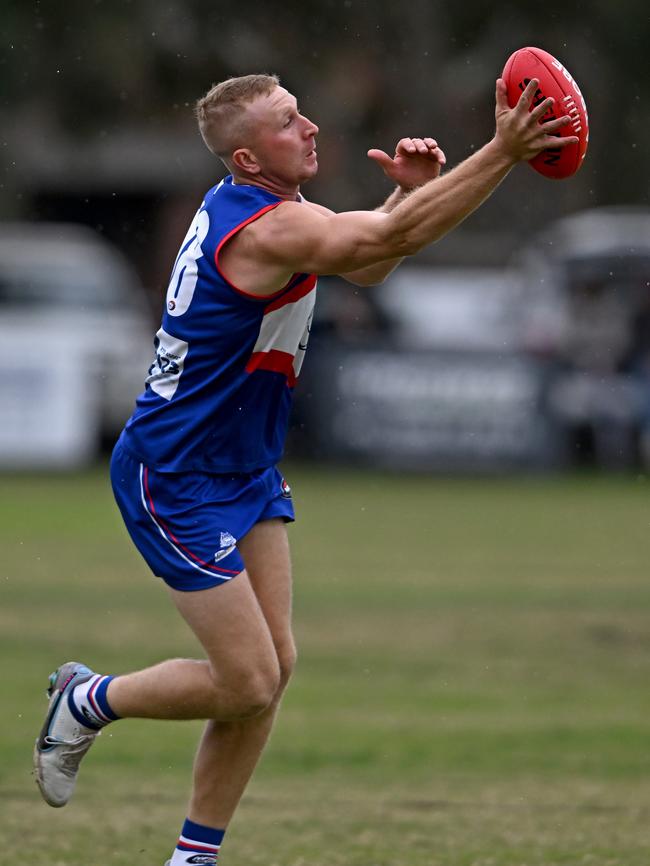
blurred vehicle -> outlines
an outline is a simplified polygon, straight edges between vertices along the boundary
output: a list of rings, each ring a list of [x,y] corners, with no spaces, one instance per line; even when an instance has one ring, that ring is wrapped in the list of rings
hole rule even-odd
[[[650,210],[636,207],[604,207],[578,213],[557,221],[522,251],[519,264],[532,294],[539,294],[535,315],[530,316],[529,348],[552,354],[559,366],[549,396],[549,406],[567,433],[569,446],[578,461],[592,463],[605,468],[629,468],[640,462],[650,467]]]
[[[401,345],[416,348],[504,352],[517,351],[522,348],[524,321],[527,311],[523,285],[519,272],[512,270],[474,267],[436,268],[405,264],[397,270],[388,282],[376,289],[376,300],[381,310],[392,323],[394,340]]]
[[[151,354],[151,316],[144,293],[133,272],[119,252],[91,230],[82,226],[54,223],[0,224],[0,340],[3,350],[3,375],[0,381],[0,465],[7,467],[69,467],[84,464],[96,455],[104,438],[114,438],[132,409],[135,396],[141,390]]]

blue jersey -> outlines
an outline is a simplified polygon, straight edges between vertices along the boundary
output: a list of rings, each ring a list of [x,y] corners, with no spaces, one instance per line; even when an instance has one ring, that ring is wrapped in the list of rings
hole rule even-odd
[[[120,439],[126,450],[145,464],[164,472],[202,471],[216,473],[244,473],[274,465],[282,455],[294,388],[305,352],[315,300],[316,276],[296,273],[284,288],[264,298],[245,293],[230,283],[221,270],[219,256],[226,242],[246,225],[282,203],[282,199],[258,187],[234,184],[230,175],[208,192],[186,235],[173,268],[162,323],[155,339],[156,358],[149,370],[144,393],[137,399],[136,408]]]

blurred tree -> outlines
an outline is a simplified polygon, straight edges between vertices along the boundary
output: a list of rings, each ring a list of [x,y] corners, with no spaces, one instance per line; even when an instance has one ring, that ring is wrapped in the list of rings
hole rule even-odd
[[[380,198],[385,189],[380,174],[364,157],[368,146],[390,148],[402,134],[434,134],[441,140],[453,165],[485,141],[493,131],[493,81],[512,49],[535,43],[560,56],[582,85],[590,108],[592,139],[585,167],[573,181],[559,185],[531,210],[525,199],[548,182],[530,174],[516,186],[508,185],[498,202],[477,219],[527,230],[559,212],[596,203],[648,202],[649,184],[650,115],[647,110],[647,56],[650,45],[650,14],[645,0],[592,0],[588,3],[529,5],[511,0],[467,0],[453,5],[436,0],[415,0],[399,5],[382,0],[308,0],[290,9],[278,0],[252,0],[244,6],[234,0],[84,0],[69,0],[64,4],[0,0],[3,28],[0,56],[0,117],[4,131],[4,189],[18,189],[27,174],[39,171],[28,159],[30,139],[41,137],[43,147],[93,140],[143,130],[162,143],[173,132],[196,136],[190,110],[194,99],[220,78],[255,70],[276,71],[300,99],[305,111],[321,125],[321,174],[311,193],[336,207],[358,206]]]

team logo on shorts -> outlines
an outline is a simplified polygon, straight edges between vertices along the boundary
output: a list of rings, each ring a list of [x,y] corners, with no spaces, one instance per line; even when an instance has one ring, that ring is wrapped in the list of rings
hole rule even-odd
[[[223,559],[235,550],[236,544],[236,538],[230,533],[226,531],[222,531],[220,534],[220,544],[219,549],[214,556],[214,561],[217,562]]]
[[[291,499],[291,489],[287,481],[283,478],[281,482],[281,489],[282,493],[281,494],[283,498],[287,499]]]

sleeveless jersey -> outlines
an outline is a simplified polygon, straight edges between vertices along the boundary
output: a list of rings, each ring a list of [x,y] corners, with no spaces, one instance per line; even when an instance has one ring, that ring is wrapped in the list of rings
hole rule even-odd
[[[136,409],[120,437],[124,447],[143,463],[164,472],[199,471],[218,473],[246,473],[274,465],[282,456],[292,399],[292,391],[300,371],[308,339],[316,292],[316,275],[296,274],[282,290],[263,298],[243,292],[230,283],[221,270],[219,256],[224,244],[245,226],[284,201],[265,190],[253,186],[234,184],[230,175],[208,192],[183,242],[172,271],[162,323],[154,342],[156,356],[147,376],[145,392],[136,400]]]

